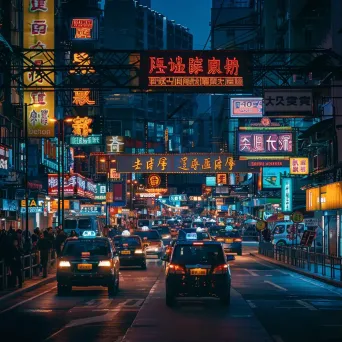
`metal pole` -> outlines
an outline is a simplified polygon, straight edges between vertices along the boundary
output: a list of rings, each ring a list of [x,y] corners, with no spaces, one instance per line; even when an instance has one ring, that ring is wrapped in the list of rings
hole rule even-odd
[[[62,168],[62,221],[61,219],[62,225],[63,230],[64,228],[64,220],[65,216],[64,209],[64,191],[65,173],[65,163],[64,159],[65,157],[64,153],[65,141],[65,134],[64,130],[65,130],[64,120],[62,118],[61,123],[61,127],[62,145]]]
[[[106,195],[109,191],[109,183],[110,169],[109,160],[109,156],[107,156],[107,170],[106,187]],[[109,202],[107,202],[106,205],[106,224],[108,227],[109,212],[108,214],[109,208]],[[106,197],[107,199],[107,194]]]
[[[57,219],[57,226],[61,225],[60,224],[60,216],[61,206],[60,208],[61,194],[60,192],[61,188],[61,183],[60,160],[60,121],[58,121],[58,125],[57,140],[57,161],[57,166],[58,172],[57,170],[58,184],[58,209],[57,214],[58,212]]]
[[[29,199],[28,178],[29,173],[28,168],[28,160],[29,156],[28,149],[28,104],[26,103],[24,104],[24,108],[25,122],[24,120],[25,128],[25,179],[25,221],[26,219],[25,226],[26,233],[25,238],[26,242],[28,241],[29,235],[29,210],[28,212],[29,206]]]

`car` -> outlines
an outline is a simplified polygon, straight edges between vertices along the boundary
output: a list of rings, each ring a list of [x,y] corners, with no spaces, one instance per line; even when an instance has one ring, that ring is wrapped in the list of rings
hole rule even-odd
[[[157,230],[160,235],[163,241],[164,240],[170,240],[171,238],[171,234],[170,227],[166,225],[159,225],[161,226],[153,227],[151,228]]]
[[[209,227],[209,232],[212,237],[215,238],[220,231],[224,230],[224,228],[225,227],[221,226],[215,224],[214,226]]]
[[[57,289],[58,295],[69,294],[72,290],[72,286],[104,286],[108,288],[109,295],[115,295],[119,288],[119,275],[120,261],[116,250],[112,242],[109,238],[96,236],[95,231],[84,231],[82,236],[69,238],[65,241],[61,256],[57,262]]]
[[[143,241],[143,243],[145,246],[146,255],[154,257],[161,258],[164,253],[164,245],[160,235],[157,230],[137,230],[134,234],[140,236]]]
[[[242,254],[242,239],[240,234],[238,230],[234,229],[232,230],[223,230],[219,231],[216,237],[216,241],[221,242],[225,253],[237,253],[240,257]]]
[[[131,235],[129,231],[125,230],[127,231],[123,231],[122,235],[118,235],[113,238],[114,245],[119,254],[120,266],[138,266],[145,270],[146,268],[146,254],[145,247],[140,236],[136,235]]]
[[[303,233],[307,228],[304,223],[295,224],[291,221],[277,221],[271,233],[271,238],[272,244],[278,247],[296,245],[300,244],[301,237]]]
[[[178,241],[175,244],[171,256],[165,255],[163,258],[167,264],[165,272],[166,298],[166,306],[172,306],[178,297],[215,297],[220,298],[221,302],[226,305],[230,305],[231,272],[228,263],[229,256],[225,256],[221,243],[214,241]]]
[[[177,240],[193,240],[208,241],[212,240],[212,239],[209,233],[200,228],[194,229],[196,228],[186,228],[188,229],[183,229],[179,230],[178,236]]]

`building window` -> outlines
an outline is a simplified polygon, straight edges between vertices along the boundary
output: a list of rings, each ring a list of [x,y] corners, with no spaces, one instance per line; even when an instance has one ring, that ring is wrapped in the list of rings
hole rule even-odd
[[[131,130],[125,130],[125,134],[124,132],[125,137],[131,137]]]

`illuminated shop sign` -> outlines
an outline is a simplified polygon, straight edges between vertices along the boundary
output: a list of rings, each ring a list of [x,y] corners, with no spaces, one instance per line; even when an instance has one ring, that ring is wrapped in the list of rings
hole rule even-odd
[[[72,18],[70,27],[71,33],[71,39],[74,40],[94,40],[98,39],[98,27],[97,18]]]
[[[144,173],[211,173],[244,172],[248,172],[247,161],[234,160],[231,155],[227,154],[177,154],[173,155],[157,154],[145,154],[143,155],[119,155],[115,156],[117,163],[117,171],[121,173],[129,173],[133,172]]]
[[[122,136],[107,136],[106,139],[106,152],[109,153],[120,153],[124,152],[125,146],[124,141],[124,137]]]
[[[91,132],[92,134],[92,129],[89,127],[93,120],[91,118],[85,117],[81,117],[77,116],[76,118],[73,118],[72,122],[72,126],[73,130],[72,132],[75,136],[88,137]]]
[[[107,187],[106,184],[101,183],[97,183],[99,184],[96,184],[95,200],[100,200],[105,201],[106,199],[106,191]]]
[[[265,189],[280,189],[281,187],[281,182],[282,178],[289,175],[289,168],[287,167],[264,167],[262,171],[262,188]]]
[[[89,214],[100,215],[102,211],[102,206],[100,205],[81,205],[80,212],[78,213],[82,214],[89,215]]]
[[[264,113],[263,99],[261,98],[231,98],[230,101],[230,116],[234,118],[255,118],[262,117]]]
[[[206,177],[206,186],[216,186],[216,177],[210,176],[208,177]]]
[[[70,145],[76,146],[87,145],[101,145],[102,143],[102,135],[88,135],[87,137],[75,136],[71,136],[70,139]]]
[[[24,24],[23,45],[24,49],[36,50],[26,54],[27,60],[23,60],[24,68],[24,73],[23,80],[26,91],[24,93],[24,103],[28,104],[27,111],[28,136],[33,138],[54,137],[54,122],[50,119],[54,119],[54,112],[55,98],[52,86],[55,76],[53,71],[48,71],[48,76],[44,75],[44,77],[37,71],[33,70],[32,65],[48,67],[54,70],[54,53],[50,51],[46,53],[42,50],[49,49],[54,49],[54,0],[23,0],[23,20]],[[44,87],[51,87],[50,91],[46,91],[40,90]],[[24,109],[23,113],[26,114]]]
[[[153,188],[156,188],[160,186],[161,182],[161,177],[159,175],[155,174],[152,174],[148,176],[148,185]]]
[[[215,88],[220,89],[226,88],[233,89],[251,88],[252,84],[251,61],[248,55],[241,52],[227,51],[222,50],[218,51],[198,51],[148,51],[141,53],[141,86],[146,89],[152,89],[157,90],[169,88],[173,89],[184,89],[200,91],[211,91]]]
[[[283,212],[292,212],[293,204],[292,206],[293,200],[292,201],[293,193],[293,179],[291,178],[283,178],[282,181],[281,189],[282,209]]]
[[[307,175],[309,172],[309,159],[304,157],[305,158],[301,157],[297,158],[290,158],[290,174],[295,175]]]
[[[261,131],[250,131],[252,132],[237,133],[237,144],[238,154],[242,155],[261,154],[278,154],[287,155],[295,153],[295,148],[294,144],[295,132],[274,132],[270,131],[266,133]]]
[[[2,145],[0,145],[0,175],[6,175],[8,174],[9,164],[9,160],[10,150],[6,147]]]
[[[98,103],[97,102],[95,98],[96,96],[96,92],[89,89],[78,89],[72,91],[72,106],[80,107],[87,106],[94,106]]]
[[[226,185],[228,184],[228,175],[224,173],[218,173],[216,176],[216,182],[217,184]]]
[[[249,160],[248,162],[248,166],[253,167],[288,167],[289,165],[289,160]]]

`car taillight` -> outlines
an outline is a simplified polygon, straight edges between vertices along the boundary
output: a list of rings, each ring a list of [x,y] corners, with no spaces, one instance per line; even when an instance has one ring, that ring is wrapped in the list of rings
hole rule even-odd
[[[224,240],[223,238],[216,238],[216,241],[221,242],[225,241]]]
[[[226,264],[221,264],[223,265],[216,266],[213,271],[213,274],[224,274],[228,273],[228,265]]]
[[[185,274],[185,268],[182,266],[174,264],[170,264],[169,267],[169,274]]]
[[[238,238],[234,239],[234,242],[242,242],[242,239],[241,238]]]

